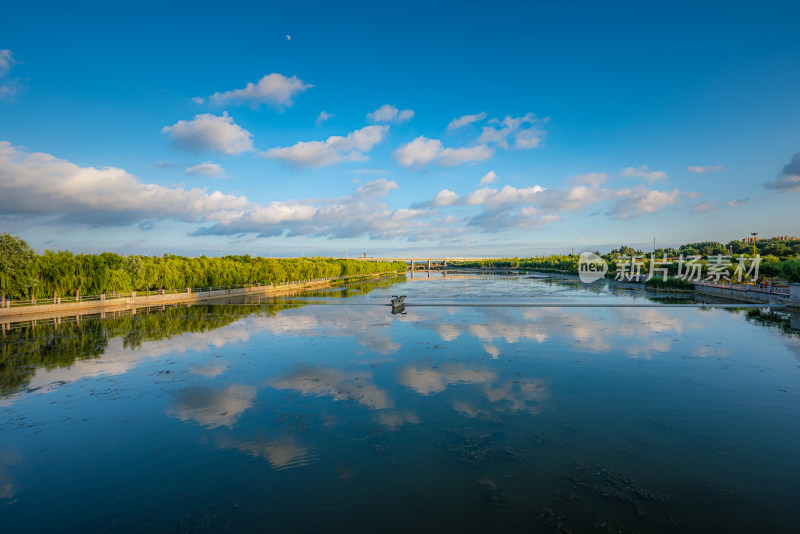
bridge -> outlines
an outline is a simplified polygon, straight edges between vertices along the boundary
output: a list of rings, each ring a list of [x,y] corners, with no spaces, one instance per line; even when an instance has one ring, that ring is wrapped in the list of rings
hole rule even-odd
[[[355,257],[350,259],[362,261],[381,262],[390,262],[401,261],[408,264],[413,271],[415,263],[427,263],[427,268],[431,269],[434,265],[438,266],[447,267],[447,262],[482,262],[488,258],[482,257],[457,257],[454,256],[450,257]]]
[[[330,259],[339,260],[347,259],[352,260],[374,262],[389,262],[402,261],[409,265],[413,271],[415,263],[427,264],[427,268],[430,269],[434,266],[438,266],[447,267],[448,263],[463,262],[481,262],[487,260],[496,260],[499,258],[485,257],[465,257],[453,256],[443,257],[439,256],[433,257],[369,257],[365,256],[346,257],[336,256],[330,257]],[[271,256],[271,258],[278,259],[299,259],[296,257],[289,257]]]

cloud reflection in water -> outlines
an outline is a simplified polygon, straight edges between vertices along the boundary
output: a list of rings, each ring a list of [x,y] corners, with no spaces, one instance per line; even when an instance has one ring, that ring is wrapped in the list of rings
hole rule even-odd
[[[355,372],[347,373],[338,370],[319,367],[307,367],[298,369],[285,377],[272,379],[268,382],[274,389],[292,389],[300,392],[305,395],[324,396],[329,396],[338,401],[343,400],[353,400],[370,409],[388,409],[394,407],[394,402],[389,398],[387,393],[373,384],[371,380],[372,376],[370,372]]]
[[[234,384],[226,388],[218,390],[203,387],[194,387],[177,393],[175,397],[175,405],[167,411],[167,414],[182,421],[194,420],[202,426],[209,428],[216,428],[222,426],[233,428],[242,413],[252,407],[256,396],[256,390],[249,386]]]

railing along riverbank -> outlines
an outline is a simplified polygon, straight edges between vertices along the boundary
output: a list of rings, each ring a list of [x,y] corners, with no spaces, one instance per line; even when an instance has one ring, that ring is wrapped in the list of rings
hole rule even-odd
[[[289,293],[309,288],[323,287],[337,281],[376,278],[397,274],[396,270],[382,273],[372,273],[360,275],[348,275],[287,282],[282,284],[262,283],[228,286],[151,290],[143,292],[114,292],[98,295],[82,295],[78,297],[56,297],[49,299],[6,300],[0,301],[0,318],[14,316],[72,310],[100,309],[150,306],[155,305],[196,301],[222,297],[256,293],[265,295]]]
[[[789,296],[790,294],[790,286],[787,284],[768,284],[767,286],[755,284],[723,283],[701,282],[692,282],[697,286],[723,288],[748,292]]]
[[[791,283],[778,286],[771,284],[765,287],[753,284],[693,282],[695,291],[699,293],[742,302],[786,305],[791,307],[800,308],[800,284]]]

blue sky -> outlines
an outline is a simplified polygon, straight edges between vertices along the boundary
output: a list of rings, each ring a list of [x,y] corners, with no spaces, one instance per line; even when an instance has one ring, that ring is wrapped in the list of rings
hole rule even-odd
[[[526,255],[631,245],[674,245],[693,241],[738,239],[756,230],[763,236],[800,234],[800,84],[800,44],[795,33],[800,8],[793,3],[493,2],[430,5],[426,3],[226,3],[84,2],[73,4],[32,2],[6,6],[0,24],[0,226],[38,249],[186,255],[240,253],[258,255],[463,254],[465,239],[469,255]]]

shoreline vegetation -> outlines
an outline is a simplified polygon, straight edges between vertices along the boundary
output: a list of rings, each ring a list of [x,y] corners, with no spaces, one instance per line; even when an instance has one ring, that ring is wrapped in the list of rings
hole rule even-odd
[[[664,248],[649,252],[622,246],[604,255],[594,252],[609,264],[606,278],[614,278],[620,256],[643,256],[648,264],[651,254],[659,261],[665,256],[673,261],[658,266],[668,268],[668,283],[674,286],[673,289],[687,289],[674,285],[678,282],[669,282],[673,278],[677,278],[679,266],[678,258],[681,254],[685,258],[696,254],[703,258],[700,262],[703,273],[708,271],[708,258],[715,255],[732,256],[732,261],[727,270],[729,276],[734,274],[740,254],[749,259],[753,257],[753,244],[736,241],[732,241],[725,245],[715,242],[692,243],[676,248]],[[769,278],[781,278],[789,282],[800,283],[800,240],[787,241],[779,240],[763,240],[756,243],[756,253],[761,256],[759,271],[760,277]],[[519,257],[496,259],[487,259],[477,262],[459,262],[453,259],[452,263],[459,266],[486,269],[510,269],[549,273],[578,275],[578,265],[580,254],[553,255],[538,257]]]
[[[137,309],[123,309],[102,314],[95,312],[42,320],[19,322],[14,329],[2,330],[0,346],[0,398],[11,395],[27,387],[37,368],[69,368],[76,360],[97,359],[105,352],[113,338],[121,338],[125,350],[137,350],[144,342],[161,340],[185,333],[210,331],[230,324],[244,317],[257,315],[272,316],[283,310],[302,307],[301,303],[271,303],[245,304],[225,303],[209,305],[205,303],[193,304],[178,303]],[[389,278],[368,278],[354,282],[347,282],[347,287],[323,296],[345,298],[349,292],[364,294],[393,285],[397,280]]]
[[[91,300],[90,296],[116,298],[127,296],[189,292],[201,290],[293,285],[292,290],[300,283],[373,275],[385,275],[405,271],[408,266],[403,261],[389,262],[374,258],[370,261],[319,257],[277,258],[253,257],[246,255],[215,257],[186,257],[169,254],[161,256],[128,256],[107,252],[96,254],[77,254],[67,251],[37,253],[21,238],[5,233],[0,236],[0,308],[9,301],[65,303]],[[714,242],[693,243],[676,248],[656,249],[653,253],[657,259],[667,255],[668,280],[650,279],[645,287],[658,290],[691,291],[692,283],[677,278],[679,267],[678,256],[700,255],[703,273],[708,271],[708,258],[716,255],[753,257],[753,250],[762,256],[758,272],[762,278],[781,278],[789,282],[800,282],[800,240],[766,239],[755,244],[733,241],[725,245]],[[579,254],[573,254],[520,258],[498,258],[469,262],[448,260],[453,268],[465,268],[531,271],[535,272],[578,275]],[[636,255],[649,259],[650,253],[624,246],[600,256],[609,264],[606,278],[614,278],[620,257]],[[736,263],[727,266],[728,275],[733,275]]]
[[[148,307],[135,313],[131,309],[110,312],[105,316],[95,313],[62,318],[58,320],[19,323],[19,327],[3,332],[3,341],[0,345],[0,398],[25,388],[37,367],[53,368],[71,366],[76,359],[92,359],[101,356],[113,337],[123,338],[123,347],[132,350],[140,347],[143,342],[164,339],[183,333],[210,331],[229,324],[243,317],[255,315],[274,315],[282,310],[301,307],[300,303],[263,303],[256,305],[249,305],[225,303],[211,306],[203,303],[190,305],[178,304]],[[358,281],[345,291],[357,291],[363,295],[396,282],[390,278]],[[340,291],[327,296],[345,296]]]
[[[81,314],[103,313],[114,310],[132,310],[134,314],[136,309],[179,305],[190,306],[214,301],[223,302],[245,298],[256,298],[292,296],[310,291],[318,292],[328,290],[334,291],[339,284],[362,284],[377,281],[390,281],[394,283],[398,281],[396,272],[389,272],[307,280],[275,285],[269,284],[251,284],[239,287],[227,287],[189,288],[170,291],[147,292],[138,294],[134,291],[130,293],[86,296],[79,300],[75,298],[61,298],[25,301],[5,301],[6,307],[0,306],[0,322],[4,333],[7,326],[6,322],[15,322],[28,319],[60,317]]]
[[[215,287],[240,287],[259,284],[276,285],[332,278],[382,274],[389,274],[407,269],[404,262],[374,262],[316,257],[284,259],[245,256],[201,257],[191,258],[167,254],[161,257],[145,256],[127,256],[106,252],[99,254],[74,254],[68,251],[53,252],[48,250],[39,256],[20,238],[4,234],[0,238],[0,298],[13,300],[50,299],[88,295],[117,294],[136,292],[156,292]]]

